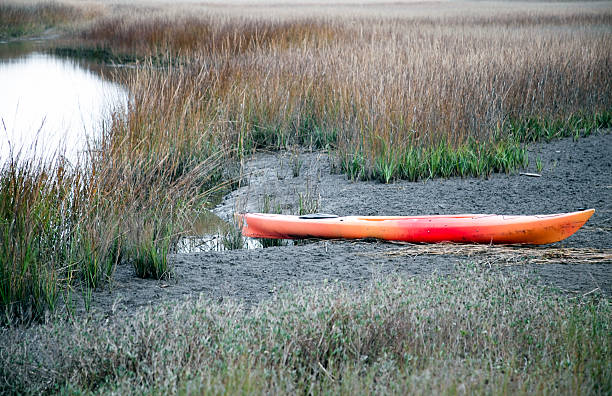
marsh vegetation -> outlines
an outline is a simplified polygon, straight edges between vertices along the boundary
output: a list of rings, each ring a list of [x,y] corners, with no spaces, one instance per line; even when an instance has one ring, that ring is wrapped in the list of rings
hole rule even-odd
[[[131,97],[127,114],[116,113],[88,157],[73,167],[59,161],[43,165],[17,158],[4,162],[2,174],[6,210],[3,219],[3,305],[6,311],[41,312],[54,305],[56,290],[70,287],[73,278],[88,278],[92,287],[113,274],[111,262],[132,261],[140,276],[167,276],[163,259],[182,230],[178,220],[196,205],[205,204],[207,192],[233,183],[238,175],[224,170],[256,149],[290,149],[296,145],[334,151],[338,169],[352,179],[376,179],[387,183],[399,178],[412,180],[457,176],[484,176],[493,172],[510,172],[529,163],[524,143],[564,136],[577,137],[611,125],[610,9],[596,2],[586,7],[570,3],[558,8],[533,5],[524,10],[506,5],[500,10],[464,10],[444,6],[440,13],[400,8],[394,13],[383,7],[368,12],[343,13],[339,8],[308,8],[302,17],[285,15],[286,9],[271,7],[272,13],[207,8],[199,5],[171,10],[154,6],[68,5],[52,2],[24,4],[3,3],[1,15],[6,26],[51,25],[65,33],[56,48],[86,55],[104,53],[111,59],[133,59],[137,68],[115,76],[128,88]],[[96,259],[80,258],[80,252],[92,251]],[[45,233],[31,231],[38,226],[49,230]]]
[[[90,268],[96,275],[83,275],[93,287],[102,274],[112,275],[110,261],[121,259],[134,262],[139,275],[160,277],[168,272],[158,268],[182,227],[175,222],[193,206],[205,203],[204,193],[229,183],[238,176],[222,170],[257,149],[288,149],[297,145],[334,151],[338,169],[352,179],[376,179],[387,183],[399,178],[412,180],[457,176],[482,176],[495,172],[510,172],[528,163],[525,142],[564,136],[580,136],[611,125],[610,8],[595,3],[585,8],[571,3],[558,8],[531,5],[526,10],[505,6],[502,11],[464,10],[445,6],[440,14],[400,8],[397,13],[378,7],[371,13],[342,14],[339,8],[311,8],[301,17],[283,15],[284,7],[269,15],[202,7],[168,9],[149,6],[73,5],[43,2],[23,5],[9,2],[1,6],[5,26],[51,25],[62,29],[64,37],[56,48],[72,48],[76,54],[104,53],[115,59],[135,59],[137,67],[131,72],[116,75],[131,93],[128,114],[115,114],[90,155],[74,167],[59,162],[43,165],[17,158],[4,162],[2,174],[6,209],[1,232],[6,242],[3,249],[3,306],[10,311],[41,311],[53,305],[55,292],[17,292],[13,290],[51,290],[69,286],[77,268]],[[76,251],[91,251],[99,257],[84,265]],[[30,228],[47,227],[49,233],[33,233]],[[57,263],[47,258],[61,252]],[[137,214],[125,220],[124,211]],[[31,260],[45,264],[29,266]]]
[[[62,322],[32,329],[26,338],[21,331],[5,331],[6,343],[0,344],[1,390],[35,393],[52,390],[61,393],[168,393],[259,394],[263,393],[336,394],[374,393],[380,394],[436,393],[547,394],[608,394],[612,389],[610,350],[611,310],[609,299],[590,296],[569,299],[553,290],[545,290],[525,279],[525,274],[506,276],[485,266],[468,265],[449,277],[380,279],[364,290],[355,290],[338,283],[282,291],[278,297],[250,309],[231,303],[219,304],[203,298],[181,303],[163,304],[110,321],[99,318],[71,323]]]
[[[117,265],[132,265],[136,276],[162,278],[172,275],[167,258],[193,216],[218,193],[231,190],[240,180],[240,161],[257,150],[327,149],[334,158],[335,169],[353,180],[423,180],[439,177],[485,177],[494,172],[512,172],[528,164],[526,143],[563,137],[578,138],[612,126],[612,10],[606,2],[572,3],[456,7],[452,4],[379,5],[361,9],[344,5],[303,7],[299,17],[284,5],[254,7],[212,7],[196,4],[168,8],[152,4],[6,2],[0,5],[0,38],[37,35],[50,28],[62,37],[51,45],[57,54],[98,57],[104,61],[130,63],[113,77],[131,92],[127,112],[114,113],[89,151],[79,161],[68,163],[59,152],[55,159],[43,161],[15,155],[0,164],[0,302],[3,324],[44,320],[46,314],[75,293],[87,293],[108,283]],[[228,389],[268,392],[276,390],[318,392],[327,387],[347,393],[362,386],[379,391],[431,390],[435,383],[415,381],[417,373],[443,377],[450,367],[473,381],[436,383],[443,390],[609,393],[610,387],[609,330],[608,301],[566,301],[514,283],[504,283],[490,295],[489,278],[472,283],[463,277],[460,281],[439,279],[408,287],[411,281],[383,282],[363,297],[333,289],[292,300],[288,298],[246,313],[233,306],[210,306],[205,302],[151,309],[139,314],[133,328],[120,321],[108,329],[90,324],[61,324],[57,334],[45,329],[45,338],[70,330],[76,341],[65,364],[50,360],[44,385],[29,377],[28,357],[2,369],[6,385],[23,390],[65,385],[76,378],[77,389],[200,391],[226,377]],[[162,337],[179,333],[172,323],[184,324],[177,348],[168,353]],[[461,300],[486,293],[486,304]],[[314,324],[294,323],[306,311]],[[516,308],[532,300],[533,313]],[[460,304],[468,308],[451,313],[443,309]],[[543,372],[554,373],[537,383],[532,379]],[[296,158],[292,170],[299,175],[301,165]],[[412,296],[413,287],[431,291]],[[499,325],[491,321],[494,316],[506,318]],[[239,246],[234,234],[228,244]]]

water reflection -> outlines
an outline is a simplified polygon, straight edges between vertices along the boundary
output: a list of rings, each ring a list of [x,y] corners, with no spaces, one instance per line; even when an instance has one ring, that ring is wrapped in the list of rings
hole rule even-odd
[[[124,111],[127,101],[127,92],[121,85],[104,79],[77,61],[35,51],[29,53],[30,47],[1,45],[3,49],[0,53],[0,164],[5,162],[10,156],[20,152],[22,156],[48,158],[60,151],[71,161],[87,148],[87,144],[101,132],[103,122],[108,120],[110,113],[113,109]]]
[[[223,251],[232,249],[228,245],[225,239],[227,235],[218,234],[214,235],[194,236],[181,238],[176,248],[177,253],[193,253],[215,251]],[[239,249],[259,249],[263,247],[259,240],[252,238],[241,237],[243,241],[243,246]]]
[[[103,122],[108,121],[111,111],[125,111],[129,94],[121,85],[104,79],[101,75],[108,70],[106,66],[98,64],[88,64],[71,59],[55,56],[44,52],[46,42],[26,41],[27,42],[0,43],[0,169],[10,157],[50,159],[57,154],[62,154],[70,161],[74,161],[103,130]],[[192,223],[188,235],[180,240],[177,250],[182,253],[225,250],[227,246],[226,236],[232,226],[209,211],[203,211]],[[260,242],[250,238],[243,241],[243,248],[261,248]]]
[[[231,232],[240,233],[234,228],[235,226],[223,220],[211,211],[202,211],[193,221],[186,235],[180,240],[176,249],[178,253],[189,253],[215,251],[222,251],[236,248],[229,246],[233,244],[228,238],[240,238],[242,241],[241,248],[246,249],[254,249],[262,247],[261,243],[257,240],[253,238],[246,238],[239,235],[232,235]]]

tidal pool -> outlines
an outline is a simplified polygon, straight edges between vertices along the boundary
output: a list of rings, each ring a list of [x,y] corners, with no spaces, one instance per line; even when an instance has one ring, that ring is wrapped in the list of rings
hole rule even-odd
[[[71,161],[76,160],[101,133],[112,111],[125,111],[128,98],[127,90],[121,85],[104,78],[103,72],[111,73],[106,67],[48,54],[32,43],[1,43],[0,48],[0,164],[4,164],[10,157],[49,159],[56,155],[62,155]]]
[[[46,42],[29,42],[0,43],[0,170],[11,159],[48,161],[59,155],[74,163],[101,135],[113,112],[127,112],[128,93],[124,86],[103,77],[113,71],[107,66],[53,55],[45,51]],[[180,240],[177,250],[182,253],[225,249],[224,238],[231,226],[209,211],[195,218],[188,236]],[[244,247],[251,248],[259,244],[254,240],[245,240]]]

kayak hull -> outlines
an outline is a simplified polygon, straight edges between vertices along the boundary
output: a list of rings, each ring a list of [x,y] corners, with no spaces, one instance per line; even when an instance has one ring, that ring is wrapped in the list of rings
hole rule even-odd
[[[419,216],[393,216],[389,217],[377,216],[353,216],[313,219],[305,219],[298,216],[254,213],[240,214],[243,235],[249,237],[279,239],[299,239],[310,238],[333,239],[358,239],[373,238],[392,241],[400,241],[416,243],[438,243],[443,242],[466,243],[503,244],[547,244],[557,242],[567,238],[576,232],[594,214],[594,208],[578,212],[546,215],[518,216],[478,214]]]

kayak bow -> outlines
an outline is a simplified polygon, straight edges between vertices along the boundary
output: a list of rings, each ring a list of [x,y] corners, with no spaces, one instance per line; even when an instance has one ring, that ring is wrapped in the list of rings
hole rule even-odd
[[[287,239],[319,238],[324,239],[356,239],[373,238],[385,240],[418,243],[437,243],[442,242],[500,244],[545,244],[557,242],[567,238],[576,232],[594,214],[594,209],[568,213],[545,215],[517,216],[481,214],[443,215],[421,216],[351,216],[341,217],[320,214],[304,216],[252,213],[240,214],[243,236],[260,238]]]

